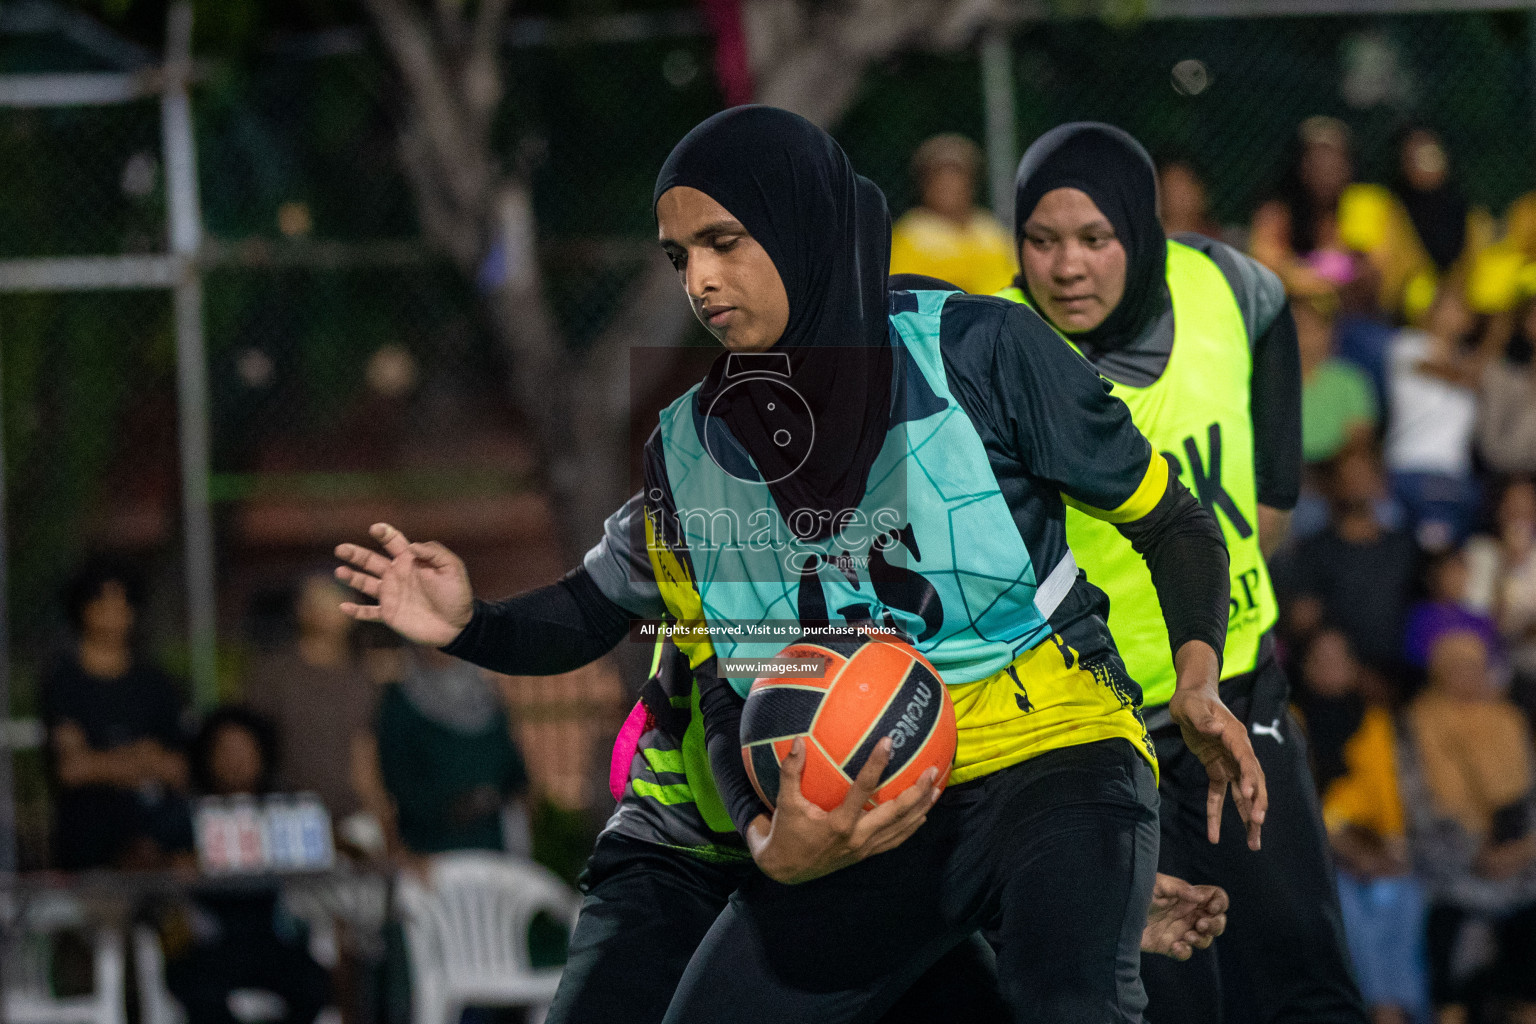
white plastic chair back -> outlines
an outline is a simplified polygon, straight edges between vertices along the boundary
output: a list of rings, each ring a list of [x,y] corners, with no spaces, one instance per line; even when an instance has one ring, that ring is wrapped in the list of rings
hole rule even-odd
[[[0,965],[5,972],[4,1013],[6,1024],[125,1024],[124,988],[125,958],[122,937],[118,932],[105,928],[92,929],[93,961],[93,991],[87,995],[59,998],[50,993],[46,970],[25,970],[24,955],[11,959],[12,950],[0,951],[8,962]],[[22,942],[66,929],[86,926],[86,916],[78,901],[66,893],[41,894],[29,900],[18,916],[17,929]],[[8,905],[4,910],[9,918],[15,908]]]
[[[456,853],[433,857],[429,887],[410,875],[401,876],[398,895],[411,962],[414,1024],[456,1024],[458,1014],[468,1005],[530,1006],[542,1010],[553,999],[561,968],[533,968],[529,955],[528,930],[535,916],[542,911],[573,928],[580,897],[553,874],[533,862],[489,853]]]
[[[150,927],[138,925],[131,931],[136,980],[139,996],[141,1024],[186,1024],[187,1018],[184,1010],[166,987],[164,976],[164,959],[159,937]]]

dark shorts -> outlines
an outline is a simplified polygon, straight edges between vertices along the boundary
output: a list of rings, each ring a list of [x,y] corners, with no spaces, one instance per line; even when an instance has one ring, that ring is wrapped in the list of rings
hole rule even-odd
[[[659,1024],[692,954],[738,886],[758,872],[751,863],[713,863],[681,851],[614,834],[601,836],[581,881],[586,896],[557,994],[545,1024]],[[1006,1018],[996,986],[995,960],[988,944],[973,934],[921,976],[879,1024],[921,1024],[944,1020],[964,1020],[972,1024],[1001,1024]]]
[[[1207,775],[1202,764],[1185,746],[1176,727],[1153,729],[1160,764],[1161,842],[1159,870],[1197,884],[1219,884],[1232,899],[1226,931],[1211,948],[1182,963],[1159,956],[1143,957],[1143,975],[1148,997],[1147,1020],[1153,1024],[1271,1024],[1286,1022],[1363,1024],[1368,1019],[1350,969],[1332,864],[1310,768],[1304,734],[1288,709],[1289,683],[1274,656],[1263,656],[1255,672],[1222,683],[1222,697],[1244,724],[1265,774],[1269,805],[1259,853],[1247,849],[1244,827],[1230,797],[1226,802],[1220,843],[1213,846],[1206,838]]]
[[[1154,878],[1157,850],[1156,794],[1152,769],[1125,740],[1112,740],[1057,750],[946,791],[916,835],[896,849],[804,885],[784,887],[757,874],[743,885],[711,928],[683,977],[665,1020],[674,1024],[737,1024],[799,1022],[838,1024],[876,1020],[928,968],[980,929],[995,937],[999,986],[1011,1020],[1033,1024],[1117,1024],[1138,1021],[1145,1001],[1139,977],[1139,944]],[[929,1019],[968,1020],[954,1010]]]

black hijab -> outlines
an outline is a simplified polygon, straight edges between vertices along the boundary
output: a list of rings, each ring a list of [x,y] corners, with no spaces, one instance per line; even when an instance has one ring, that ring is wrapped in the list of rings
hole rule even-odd
[[[1015,245],[1022,246],[1024,225],[1044,195],[1061,187],[1076,188],[1087,194],[1110,222],[1127,254],[1126,286],[1120,302],[1097,328],[1072,335],[1074,341],[1099,350],[1119,349],[1131,343],[1165,307],[1166,238],[1158,217],[1156,172],[1150,156],[1132,136],[1117,127],[1095,122],[1072,122],[1045,133],[1030,146],[1019,164],[1015,188]],[[1022,270],[1014,281],[1026,295],[1030,293]]]
[[[782,279],[790,303],[787,331],[767,354],[719,356],[698,393],[698,411],[721,418],[764,476],[781,514],[802,539],[822,540],[843,524],[832,520],[856,507],[864,496],[869,470],[886,437],[891,399],[892,355],[887,333],[887,277],[890,249],[890,217],[884,196],[873,183],[855,173],[843,151],[830,136],[797,114],[766,106],[742,106],[716,114],[691,130],[669,155],[656,181],[653,203],[672,187],[687,186],[703,191],[731,213],[766,251]],[[782,371],[787,359],[790,386],[806,404],[781,402],[783,378],[741,376],[757,370]],[[792,443],[775,443],[787,431]]]
[[[1445,179],[1438,187],[1427,190],[1415,189],[1400,169],[1393,188],[1402,202],[1422,243],[1438,270],[1444,272],[1459,258],[1465,246],[1468,203],[1447,174]],[[1409,128],[1399,134],[1397,150],[1400,154],[1409,138],[1419,128]],[[1436,136],[1435,143],[1445,149]]]

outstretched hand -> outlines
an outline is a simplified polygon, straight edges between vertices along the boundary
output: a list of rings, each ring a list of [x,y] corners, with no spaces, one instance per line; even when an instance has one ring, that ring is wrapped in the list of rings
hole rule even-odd
[[[335,569],[337,580],[376,600],[377,604],[342,603],[341,610],[359,621],[380,621],[413,642],[442,647],[453,641],[469,622],[473,611],[473,596],[464,562],[442,545],[435,542],[411,543],[396,527],[381,523],[370,527],[370,534],[386,554],[359,545],[341,544],[334,550],[337,557],[349,564]]]
[[[789,754],[781,764],[778,802],[772,817],[759,816],[748,829],[748,842],[760,870],[783,884],[796,884],[814,879],[900,845],[926,821],[926,816],[941,792],[936,783],[937,769],[929,768],[915,783],[893,799],[866,810],[866,806],[880,786],[880,778],[891,757],[891,739],[881,739],[839,806],[828,812],[801,793],[801,779],[806,761],[805,738],[796,738]]]
[[[1213,844],[1219,841],[1223,804],[1229,786],[1247,833],[1247,844],[1252,851],[1260,849],[1260,831],[1267,811],[1267,791],[1264,774],[1244,726],[1221,701],[1217,685],[1218,665],[1213,649],[1201,641],[1185,642],[1176,656],[1178,684],[1169,706],[1170,717],[1178,724],[1187,747],[1202,761],[1209,778],[1207,805],[1208,840]]]
[[[1156,877],[1153,895],[1141,941],[1141,952],[1168,956],[1181,961],[1189,959],[1195,949],[1208,948],[1216,937],[1224,932],[1229,901],[1225,890],[1213,885],[1192,885],[1182,879],[1159,873]]]

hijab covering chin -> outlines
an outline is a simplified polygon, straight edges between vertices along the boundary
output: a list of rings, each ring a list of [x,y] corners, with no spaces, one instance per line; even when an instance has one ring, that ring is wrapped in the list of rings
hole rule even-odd
[[[1022,244],[1024,224],[1044,195],[1058,188],[1074,188],[1086,193],[1110,222],[1127,255],[1126,284],[1121,301],[1098,327],[1071,335],[1074,341],[1100,351],[1129,346],[1163,310],[1165,299],[1166,238],[1158,217],[1156,172],[1152,160],[1143,147],[1128,133],[1111,125],[1093,122],[1074,122],[1054,128],[1035,141],[1024,154],[1016,176],[1015,240]],[[1039,310],[1021,270],[1015,282]]]
[[[674,148],[658,176],[653,202],[673,187],[688,186],[707,194],[737,219],[769,255],[784,284],[790,306],[787,330],[771,350],[771,364],[753,356],[721,353],[698,392],[698,408],[721,418],[764,476],[780,512],[803,539],[820,540],[834,532],[834,518],[863,500],[870,468],[886,437],[891,397],[892,354],[887,332],[887,275],[890,251],[890,215],[882,192],[855,171],[834,139],[802,117],[770,106],[745,106],[723,111],[698,125]],[[791,387],[805,399],[811,420],[795,409],[791,433],[814,439],[809,450],[774,443],[773,434],[786,426],[784,413],[764,418],[775,387],[772,378],[739,380],[744,372],[781,366],[788,356]],[[818,515],[793,515],[804,508]]]

